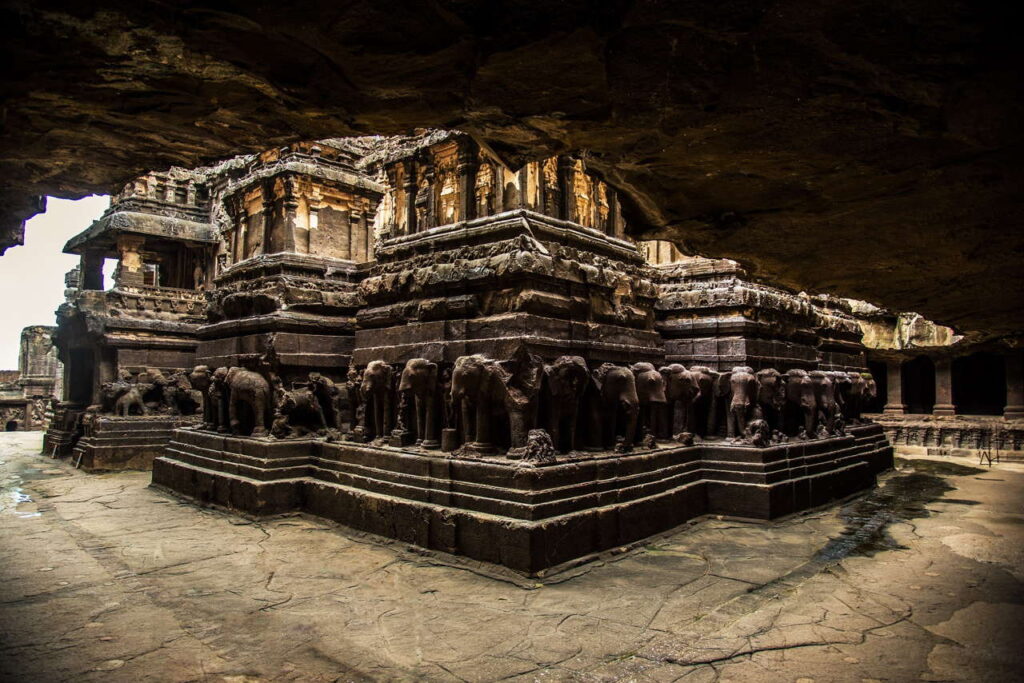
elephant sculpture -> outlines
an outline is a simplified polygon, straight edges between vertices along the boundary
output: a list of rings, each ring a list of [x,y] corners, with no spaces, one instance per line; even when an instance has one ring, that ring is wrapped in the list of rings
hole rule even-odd
[[[229,388],[226,380],[228,371],[228,367],[219,367],[212,374],[210,387],[207,393],[208,399],[213,407],[213,413],[215,417],[215,428],[217,432],[226,433],[230,430],[229,417]]]
[[[311,434],[321,433],[328,427],[325,415],[314,389],[314,384],[311,382],[305,386],[283,392],[276,406],[274,419],[271,431],[275,437],[282,438],[289,436],[304,436]]]
[[[142,393],[138,385],[127,382],[122,379],[114,382],[104,383],[101,388],[101,395],[103,406],[119,416],[126,417],[130,415],[133,409],[137,409],[140,415],[149,415],[151,412],[144,402]]]
[[[809,373],[813,389],[817,424],[824,427],[825,433],[831,433],[834,429],[835,424],[839,414],[835,391],[835,386],[828,372],[817,370]]]
[[[216,429],[219,422],[219,416],[217,412],[220,406],[210,397],[210,392],[213,382],[213,375],[208,365],[197,365],[189,375],[189,380],[193,388],[201,393],[203,397],[202,405],[203,411],[202,428],[207,429]]]
[[[757,398],[757,381],[752,368],[745,366],[739,366],[733,368],[728,375],[730,391],[727,417],[727,437],[735,439],[746,435],[747,422],[751,420]]]
[[[861,407],[861,411],[873,403],[878,395],[877,383],[873,376],[870,372],[865,372],[860,374],[865,381]]]
[[[592,438],[597,439],[599,448],[606,448],[615,444],[620,411],[625,417],[625,425],[622,437],[622,450],[628,451],[633,447],[639,411],[639,402],[634,375],[630,369],[605,363],[591,373],[595,388],[595,399],[591,411]],[[607,425],[607,430],[602,430],[602,425]]]
[[[814,434],[817,403],[812,382],[806,371],[801,369],[790,369],[785,375],[785,393],[786,397],[785,414],[786,434],[791,435],[797,435],[802,429],[807,436]]]
[[[182,372],[175,372],[166,379],[163,388],[163,401],[171,415],[194,415],[203,403],[201,392],[194,389],[188,375]]]
[[[165,390],[168,383],[167,379],[159,369],[148,368],[144,371],[139,373],[136,380],[136,385],[141,393],[147,408],[154,412],[171,412],[171,407]]]
[[[665,378],[650,362],[639,362],[634,364],[630,368],[634,376],[634,382],[639,402],[639,412],[638,423],[644,434],[654,435],[660,430],[660,418],[667,401],[665,389]]]
[[[502,363],[478,354],[458,358],[453,369],[451,394],[453,402],[459,405],[464,433],[464,443],[478,453],[494,452],[492,428],[495,416],[504,413],[508,417],[511,448],[517,451],[526,448],[528,433],[534,422],[543,371],[541,359],[529,353],[522,346],[510,361]]]
[[[323,414],[326,426],[340,431],[342,426],[342,393],[336,384],[329,378],[317,372],[312,372],[308,374],[309,388],[315,396]]]
[[[416,444],[428,449],[436,448],[441,446],[436,434],[436,400],[438,388],[438,365],[420,357],[408,361],[403,369],[398,390],[401,395],[411,395],[413,401],[414,425]]]
[[[268,411],[271,405],[271,385],[265,377],[257,372],[239,367],[230,367],[224,376],[223,383],[228,389],[228,415],[231,434],[241,434],[245,426],[242,421],[244,415],[243,410],[247,409],[251,413],[253,425],[251,435],[255,437],[265,436],[267,432]]]
[[[695,420],[695,405],[701,394],[698,378],[698,374],[686,369],[683,365],[675,363],[663,367],[659,369],[665,381],[665,392],[667,401],[668,417],[666,423],[669,428],[668,436],[673,437],[686,432],[693,433],[696,427]]]
[[[861,373],[857,372],[846,372],[847,380],[845,386],[844,415],[848,418],[851,423],[858,424],[862,421],[861,418],[863,409],[866,386],[867,383]]]
[[[695,407],[696,419],[695,423],[696,433],[703,437],[715,436],[717,426],[717,408],[718,388],[720,373],[703,366],[692,366],[689,371],[695,376],[699,390],[699,395]]]
[[[590,376],[585,360],[578,356],[561,356],[552,363],[544,365],[544,372],[546,384],[548,430],[555,452],[572,452],[575,448],[575,438],[581,404]],[[563,426],[567,428],[563,437]]]
[[[348,369],[345,385],[345,390],[348,400],[348,420],[349,430],[353,430],[358,426],[363,423],[364,417],[364,408],[360,390],[362,382],[362,375],[355,367]]]
[[[777,370],[770,368],[757,371],[756,376],[758,386],[757,397],[757,414],[760,419],[764,419],[772,431],[781,431],[783,427],[782,414],[786,399],[784,378]]]
[[[833,383],[836,404],[837,420],[844,418],[848,415],[850,408],[849,404],[850,392],[852,384],[848,373],[844,371],[830,371],[826,373]]]
[[[383,361],[375,360],[369,363],[362,374],[362,379],[359,392],[361,400],[365,405],[364,414],[364,427],[367,440],[385,438],[389,434],[392,424],[393,400],[392,393],[394,377],[394,372],[392,367]]]

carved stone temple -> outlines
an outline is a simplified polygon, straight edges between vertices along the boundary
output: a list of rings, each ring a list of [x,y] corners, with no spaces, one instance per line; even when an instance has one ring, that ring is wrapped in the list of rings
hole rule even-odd
[[[18,370],[0,370],[0,429],[7,431],[39,431],[47,429],[51,421],[53,404],[62,391],[62,371],[57,351],[52,340],[53,327],[34,325],[23,329],[20,336]]]
[[[57,328],[54,338],[64,368],[64,392],[44,441],[43,452],[48,455],[72,455],[76,464],[87,469],[149,468],[169,439],[173,429],[191,423],[202,398],[192,394],[185,375],[194,365],[197,326],[205,320],[205,294],[219,238],[210,218],[210,183],[204,171],[173,170],[167,173],[154,173],[138,178],[115,197],[102,217],[66,244],[65,253],[80,255],[80,265],[66,275],[66,302],[57,311]],[[106,258],[118,262],[110,288],[105,286],[103,269]]]
[[[152,446],[153,484],[190,499],[255,515],[303,511],[376,534],[536,575],[629,544],[709,513],[765,520],[826,504],[868,488],[893,459],[884,432],[862,415],[877,393],[856,315],[817,299],[754,282],[735,262],[681,256],[669,243],[630,240],[615,191],[589,172],[585,156],[552,156],[511,171],[466,134],[429,132],[409,137],[344,139],[298,144],[196,170],[151,174],[130,185],[101,220],[70,242],[66,250],[83,256],[61,311],[56,339],[65,365],[65,393],[46,444],[95,469],[149,465],[114,450]],[[115,285],[105,291],[97,274],[104,258],[119,260]]]

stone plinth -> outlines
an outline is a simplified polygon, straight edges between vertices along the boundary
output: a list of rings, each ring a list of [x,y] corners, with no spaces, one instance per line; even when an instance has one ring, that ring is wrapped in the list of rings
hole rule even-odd
[[[86,415],[83,419],[83,434],[76,442],[71,453],[73,463],[85,470],[98,471],[131,469],[140,470],[152,469],[153,460],[161,455],[176,429],[195,423],[199,417],[191,416],[170,416],[164,415],[119,417]]]
[[[664,447],[627,454],[568,457],[546,466],[522,466],[501,458],[456,458],[416,450],[308,440],[283,441],[230,437],[191,429],[176,430],[164,456],[154,462],[153,484],[194,500],[261,516],[302,510],[363,531],[512,568],[534,576],[601,551],[633,543],[708,513],[766,520],[822,505],[873,485],[876,473],[892,466],[892,451],[878,425],[852,427],[848,436],[758,448],[721,443]]]

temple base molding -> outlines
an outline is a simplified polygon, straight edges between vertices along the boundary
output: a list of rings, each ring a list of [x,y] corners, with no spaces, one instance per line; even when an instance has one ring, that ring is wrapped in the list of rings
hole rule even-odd
[[[537,577],[601,551],[629,544],[708,514],[765,521],[826,504],[873,486],[876,474],[892,466],[892,450],[878,425],[851,427],[846,436],[759,448],[714,441],[688,447],[673,445],[628,453],[560,457],[556,463],[530,466],[502,457],[456,458],[434,451],[316,440],[276,440],[226,436],[192,429],[176,429],[164,455],[153,462],[153,485],[200,503],[215,505],[259,517],[301,511],[336,521],[354,529],[506,567]]]

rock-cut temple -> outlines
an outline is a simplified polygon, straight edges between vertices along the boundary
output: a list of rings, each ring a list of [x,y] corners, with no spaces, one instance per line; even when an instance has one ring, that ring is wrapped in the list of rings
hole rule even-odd
[[[864,416],[878,399],[858,319],[841,306],[755,282],[734,262],[682,256],[671,244],[630,240],[616,192],[588,171],[585,156],[553,156],[512,170],[460,132],[428,132],[410,137],[331,140],[298,144],[201,168],[149,173],[126,186],[101,219],[66,244],[82,261],[70,274],[54,337],[64,369],[64,394],[46,436],[45,448],[89,469],[152,468],[154,485],[188,499],[257,516],[301,511],[363,531],[534,575],[645,539],[708,513],[766,520],[830,503],[869,487],[893,459],[883,428]],[[105,258],[119,262],[111,286],[102,281]]]

